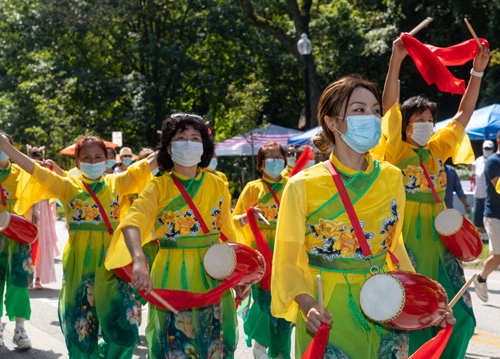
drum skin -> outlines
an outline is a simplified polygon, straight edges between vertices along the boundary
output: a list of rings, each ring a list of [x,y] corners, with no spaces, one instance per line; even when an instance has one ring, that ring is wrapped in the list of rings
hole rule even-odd
[[[444,318],[448,302],[446,291],[439,283],[423,275],[416,273],[401,271],[388,272],[398,279],[404,287],[405,293],[405,302],[401,312],[395,319],[383,324],[392,328],[410,330],[425,328],[438,323]]]
[[[438,235],[441,241],[447,250],[460,260],[468,262],[477,259],[481,253],[483,245],[479,234],[476,228],[468,218],[462,215],[463,219],[462,225],[455,233],[449,234],[443,234],[438,231]],[[439,214],[435,219],[439,218]]]
[[[257,283],[261,280],[265,273],[266,269],[266,264],[262,255],[257,251],[248,246],[237,243],[220,243],[212,246],[204,256],[213,255],[208,252],[213,251],[216,255],[217,246],[222,245],[229,246],[233,252],[233,258],[228,260],[235,260],[232,270],[223,277],[214,279],[221,281],[226,281],[232,279],[246,269],[246,273],[237,285],[249,285]]]
[[[20,243],[31,245],[37,240],[38,236],[38,227],[30,221],[23,217],[19,215],[5,211],[0,214],[2,216],[8,216],[3,223],[7,223],[2,227],[0,229],[0,233],[11,239]]]

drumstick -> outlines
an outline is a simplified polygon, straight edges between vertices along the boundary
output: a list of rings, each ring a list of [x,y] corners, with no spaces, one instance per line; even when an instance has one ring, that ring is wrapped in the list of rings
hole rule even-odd
[[[321,279],[321,275],[317,275],[316,280],[317,278],[317,290],[319,309],[321,314],[324,315],[324,305],[323,292]]]
[[[433,21],[433,19],[429,17],[428,17],[424,20],[412,30],[409,33],[409,35],[413,36],[425,27],[431,22]]]
[[[453,307],[459,300],[461,296],[462,296],[472,283],[473,281],[477,276],[477,274],[474,274],[464,285],[460,290],[449,304],[447,308],[447,311],[453,308]]]
[[[270,224],[266,218],[260,213],[258,213],[259,218],[267,225],[271,225]]]
[[[475,32],[466,18],[465,17],[464,21],[466,24],[469,30],[476,41],[478,45],[481,50],[482,52],[483,50],[483,49],[482,45],[479,40]]]
[[[174,308],[166,301],[159,295],[153,290],[149,293],[149,294],[161,304],[169,310],[173,312],[176,314],[179,312]]]

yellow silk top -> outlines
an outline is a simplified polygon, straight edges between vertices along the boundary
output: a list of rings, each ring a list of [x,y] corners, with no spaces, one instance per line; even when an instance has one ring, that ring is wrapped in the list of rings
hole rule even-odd
[[[201,240],[205,237],[200,225],[168,173],[160,177],[155,177],[134,202],[125,219],[121,223],[114,234],[105,263],[107,269],[122,267],[130,263],[132,259],[126,245],[122,231],[123,227],[134,226],[140,229],[142,245],[146,244],[152,237],[147,235],[154,229],[155,236],[161,241],[166,240],[176,243],[178,239]],[[231,223],[230,200],[229,192],[223,181],[218,177],[199,170],[196,178],[190,179],[174,171],[171,172],[181,181],[189,183],[187,190],[188,194],[194,188],[191,198],[204,220],[213,238],[217,239],[220,231],[224,234],[230,242],[234,242],[235,234]]]
[[[118,203],[119,195],[134,193],[145,186],[149,180],[151,171],[147,160],[143,160],[129,167],[128,171],[119,175],[102,177],[96,181],[92,181],[78,177],[62,177],[49,170],[42,167],[35,163],[34,173],[30,175],[24,171],[19,185],[17,189],[18,201],[15,207],[15,212],[23,214],[28,211],[34,203],[52,198],[60,198],[66,211],[67,222],[70,229],[70,237],[72,231],[79,231],[106,230],[105,224],[95,203],[81,182],[81,180],[93,187],[96,195],[107,213],[110,223],[116,227],[120,217],[120,207]]]
[[[13,208],[16,203],[17,199],[17,195],[16,194],[19,181],[23,172],[21,168],[15,164],[11,162],[9,166],[4,169],[0,169],[0,182],[4,191],[7,207],[4,207],[0,199],[0,212],[8,211],[12,212]]]
[[[250,247],[255,239],[248,224],[242,227],[240,220],[241,216],[246,213],[249,207],[253,204],[262,211],[262,215],[268,220],[271,226],[267,226],[260,218],[257,218],[257,223],[262,230],[275,230],[278,217],[279,210],[277,205],[267,186],[263,181],[265,181],[273,187],[275,184],[281,185],[281,190],[274,192],[280,202],[287,180],[283,176],[279,182],[275,182],[265,178],[262,180],[255,180],[248,183],[241,193],[233,212],[233,223],[237,236],[237,241]],[[256,202],[266,195],[268,196],[258,203]]]
[[[469,138],[465,131],[464,127],[458,121],[450,121],[447,126],[435,132],[431,137],[428,143],[425,147],[436,161],[430,161],[433,164],[424,164],[430,174],[437,174],[440,170],[444,171],[443,164],[450,156],[455,164],[463,163],[468,164],[473,163],[475,159]],[[401,132],[402,122],[402,117],[399,106],[396,102],[382,119],[382,138],[386,137],[385,152],[385,159],[392,164],[397,165],[410,158],[415,156],[414,147],[402,140]],[[434,165],[437,160],[440,164],[439,169]]]
[[[308,266],[308,251],[317,255],[330,262],[340,259],[353,260],[359,259],[360,248],[355,233],[350,231],[351,223],[339,196],[331,175],[323,163],[304,170],[291,178],[285,188],[280,208],[274,251],[271,292],[272,300],[271,311],[274,316],[283,318],[295,323],[299,309],[298,305],[294,300],[299,294],[307,294],[315,298],[316,282],[315,277],[320,271]],[[369,153],[365,155],[369,167],[363,172],[356,172],[341,164],[332,153],[330,159],[343,177],[348,191],[350,186],[357,186],[361,196],[352,202],[374,256],[385,253],[390,249],[399,260],[403,269],[414,271],[403,244],[401,233],[404,218],[405,194],[400,170],[385,162],[374,161]],[[343,274],[323,271],[324,302],[329,304],[336,282],[345,281]],[[348,274],[349,282],[366,280],[366,276],[359,274]],[[394,269],[391,259],[387,253],[386,261],[390,270]],[[349,183],[344,179],[350,177]]]
[[[216,170],[215,173],[215,174],[205,169],[202,170],[205,172],[214,175],[222,179],[228,189],[229,189],[229,183],[226,175],[222,172]]]

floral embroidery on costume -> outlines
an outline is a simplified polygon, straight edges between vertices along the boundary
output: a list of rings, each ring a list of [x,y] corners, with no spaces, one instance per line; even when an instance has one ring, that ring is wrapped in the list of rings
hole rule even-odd
[[[70,221],[77,224],[89,223],[89,222],[97,225],[101,223],[102,217],[99,211],[97,204],[94,203],[91,207],[88,202],[77,198],[72,202],[68,203],[69,208],[77,213],[70,217]]]
[[[378,234],[385,235],[384,239],[381,244],[382,246],[381,252],[389,249],[392,243],[395,234],[396,228],[396,224],[399,218],[398,209],[397,211],[398,205],[395,199],[392,199],[390,207],[390,211],[393,217],[386,217],[386,220],[381,223],[382,230]]]
[[[120,210],[118,194],[116,198],[117,199],[112,200],[110,206],[112,209],[109,213],[110,218],[114,220],[118,220],[120,216]]]
[[[408,332],[391,332],[382,338],[381,337],[380,346],[378,353],[378,358],[391,358],[404,359],[408,358],[407,354],[409,349],[409,337]]]
[[[0,253],[1,255],[4,251],[6,246],[6,237],[5,237],[2,235],[0,235]]]
[[[340,350],[329,345],[327,345],[322,359],[350,359],[344,352]]]
[[[201,227],[196,219],[192,210],[188,210],[184,213],[184,217],[180,212],[175,212],[167,211],[163,212],[162,217],[157,217],[157,222],[162,226],[167,226],[167,231],[163,235],[164,239],[175,240],[182,236],[198,236]]]
[[[7,188],[6,187],[2,187],[5,195],[5,199],[8,200],[10,195],[11,195],[11,192],[7,190]]]
[[[211,214],[211,216],[215,219],[211,222],[212,228],[212,229],[220,232],[221,225],[222,225],[221,209],[223,198],[222,200],[222,196],[219,200],[219,203],[218,207],[213,208]]]
[[[403,176],[403,183],[406,191],[411,193],[415,193],[421,191],[426,191],[431,192],[429,184],[421,167],[417,166],[408,165],[406,169],[402,170]],[[439,177],[438,175],[429,175],[436,190],[438,185],[436,181]]]
[[[267,222],[277,222],[278,215],[279,211],[278,207],[276,203],[271,206],[268,204],[259,203],[255,206],[258,208],[262,211],[262,215],[269,221]],[[262,223],[264,223],[259,217],[258,221]]]
[[[451,254],[448,250],[444,249],[442,257],[444,258],[442,262],[448,277],[452,285],[457,293],[466,282],[464,276],[462,267],[460,266],[456,257]],[[467,308],[470,312],[472,309],[472,305],[471,296],[469,290],[466,290],[462,297],[462,302]]]
[[[321,237],[323,241],[322,248],[315,246],[312,247],[311,251],[313,254],[320,255],[329,261],[340,258],[354,258],[362,261],[364,258],[355,233],[353,227],[351,226],[349,231],[347,231],[347,227],[342,223],[337,224],[329,220],[320,219],[320,223],[317,225],[307,224],[308,229],[315,235],[315,239]],[[374,232],[363,232],[367,241],[368,241],[374,238],[375,234]],[[361,228],[364,229],[365,225],[364,221],[360,221]],[[367,244],[372,248],[371,247],[370,243]]]
[[[78,304],[79,309],[78,311],[78,315],[75,320],[74,329],[78,337],[79,342],[93,339],[97,340],[98,334],[98,327],[99,325],[96,317],[94,283],[94,276],[84,276],[77,292],[77,298],[81,298]]]

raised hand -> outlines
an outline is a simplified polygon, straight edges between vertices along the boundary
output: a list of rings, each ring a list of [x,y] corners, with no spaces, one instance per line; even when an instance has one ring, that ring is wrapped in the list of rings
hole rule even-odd
[[[491,56],[491,53],[485,42],[482,43],[483,47],[483,52],[478,46],[476,53],[476,55],[473,62],[473,70],[477,72],[483,72],[487,65]]]

